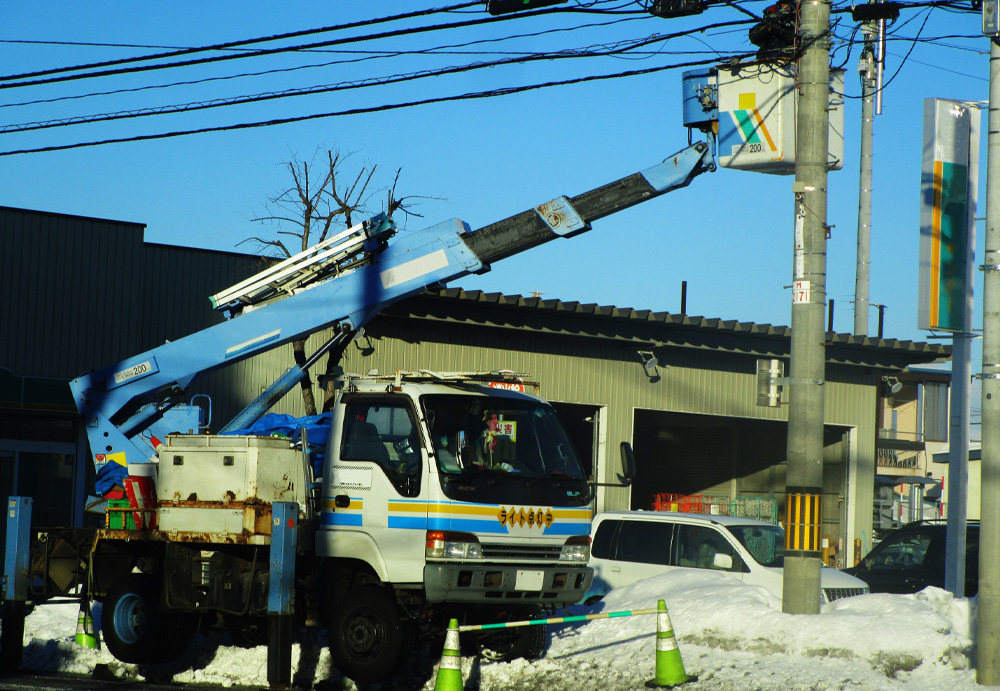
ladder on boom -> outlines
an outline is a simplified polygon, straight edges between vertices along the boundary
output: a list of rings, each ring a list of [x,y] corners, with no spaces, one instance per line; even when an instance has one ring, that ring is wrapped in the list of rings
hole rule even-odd
[[[238,315],[245,307],[259,303],[282,294],[290,294],[325,279],[333,278],[369,262],[374,255],[383,248],[390,237],[395,233],[396,225],[383,213],[345,230],[242,281],[210,297],[214,309],[224,312],[228,318]]]

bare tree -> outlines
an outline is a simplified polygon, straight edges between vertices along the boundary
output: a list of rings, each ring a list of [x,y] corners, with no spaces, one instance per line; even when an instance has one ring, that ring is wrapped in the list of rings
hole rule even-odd
[[[372,203],[382,192],[386,193],[384,209],[390,217],[398,210],[407,215],[420,216],[409,209],[408,197],[396,198],[396,190],[401,170],[397,170],[391,186],[377,190],[371,189],[378,165],[365,163],[349,175],[344,169],[351,154],[343,155],[338,150],[326,150],[323,156],[318,148],[309,162],[294,157],[285,164],[291,178],[291,185],[279,194],[269,197],[263,213],[250,218],[255,222],[275,225],[277,239],[253,236],[240,242],[254,242],[262,254],[286,258],[323,241],[343,228],[353,226],[355,216],[368,213]],[[301,392],[306,414],[313,415],[317,412],[311,377],[307,376],[301,383]],[[306,363],[305,342],[304,338],[293,342],[293,353],[296,364],[301,367]],[[327,373],[331,374],[343,353],[342,348],[331,351],[327,363]],[[334,392],[332,384],[327,386],[323,410],[329,409]]]

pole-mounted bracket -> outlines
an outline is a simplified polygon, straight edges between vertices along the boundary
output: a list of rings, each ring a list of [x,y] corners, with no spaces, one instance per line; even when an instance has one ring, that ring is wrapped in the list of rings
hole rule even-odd
[[[813,384],[821,386],[825,385],[825,380],[821,379],[791,378],[782,377],[775,379],[776,383],[780,385],[799,384]]]

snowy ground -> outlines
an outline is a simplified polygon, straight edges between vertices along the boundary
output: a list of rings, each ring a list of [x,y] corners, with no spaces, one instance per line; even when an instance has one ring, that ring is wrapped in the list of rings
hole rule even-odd
[[[764,590],[733,581],[722,573],[662,575],[615,591],[593,608],[574,607],[572,614],[655,608],[658,599],[665,599],[686,672],[699,677],[681,688],[745,691],[880,691],[904,688],[908,691],[950,691],[976,688],[974,664],[974,599],[956,600],[947,592],[932,587],[914,595],[868,595],[827,604],[819,616],[783,614],[777,601]],[[641,615],[550,627],[551,644],[545,658],[536,662],[488,663],[470,658],[461,659],[465,690],[557,691],[641,689],[655,671],[655,616]],[[176,682],[267,686],[265,646],[247,650],[229,646],[227,637],[197,638],[189,653],[173,665],[141,666],[121,665],[104,650],[86,650],[74,644],[77,608],[72,605],[37,606],[25,623],[24,669],[91,674],[98,664],[117,676]],[[295,645],[293,651],[293,683],[295,687],[351,691],[355,686],[332,669],[321,631]],[[421,650],[396,680],[369,688],[387,691],[434,688],[437,661]]]

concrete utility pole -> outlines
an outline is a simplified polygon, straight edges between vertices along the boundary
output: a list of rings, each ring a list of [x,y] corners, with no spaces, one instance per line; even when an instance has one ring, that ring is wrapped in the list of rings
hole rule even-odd
[[[864,29],[865,43],[859,67],[861,90],[862,117],[860,143],[860,169],[855,301],[854,308],[854,336],[866,336],[869,321],[870,248],[873,145],[873,132],[875,85],[875,75],[878,68],[875,58],[872,37],[875,26],[873,22],[866,22]]]
[[[795,232],[788,437],[786,484],[786,543],[783,590],[783,612],[795,614],[818,614],[820,607],[821,529],[821,496],[823,473],[824,391],[825,378],[824,311],[826,301],[827,182],[829,139],[829,45],[830,9],[829,0],[799,1],[801,55],[798,60],[798,110],[796,127]]]
[[[981,436],[982,440],[980,551],[977,637],[978,645],[977,682],[983,685],[1000,686],[1000,49],[995,38],[991,38],[989,69],[989,109],[988,113],[985,259],[984,266]]]

